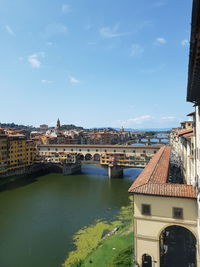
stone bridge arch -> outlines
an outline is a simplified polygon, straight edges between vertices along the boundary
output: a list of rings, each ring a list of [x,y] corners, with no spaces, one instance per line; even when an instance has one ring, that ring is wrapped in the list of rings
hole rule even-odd
[[[92,154],[88,153],[86,154],[85,155],[85,161],[89,161],[92,160]]]
[[[100,154],[99,153],[95,153],[93,156],[93,160],[96,161],[100,161]]]
[[[82,159],[83,161],[85,157],[84,156],[84,155],[81,153],[78,154],[78,159],[82,161]]]
[[[159,236],[160,260],[160,267],[176,266],[177,267],[186,267],[190,266],[192,267],[196,267],[197,261],[197,248],[196,250],[197,240],[196,235],[189,229],[182,225],[173,224],[175,225],[170,225],[164,228],[161,232]]]

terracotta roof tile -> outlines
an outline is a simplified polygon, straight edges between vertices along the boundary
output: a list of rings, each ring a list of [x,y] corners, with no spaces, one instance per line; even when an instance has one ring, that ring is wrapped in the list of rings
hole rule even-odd
[[[183,137],[185,138],[189,138],[194,136],[194,133],[192,132],[190,133],[184,134]]]
[[[177,197],[188,198],[196,198],[196,193],[194,189],[191,185],[183,184],[173,184],[167,183],[170,160],[171,147],[163,146],[155,155],[149,162],[145,168],[128,190],[129,193],[140,194],[154,195],[165,196]]]
[[[194,132],[193,131],[193,129],[186,129],[184,130],[180,130],[178,134],[180,136],[186,134]]]

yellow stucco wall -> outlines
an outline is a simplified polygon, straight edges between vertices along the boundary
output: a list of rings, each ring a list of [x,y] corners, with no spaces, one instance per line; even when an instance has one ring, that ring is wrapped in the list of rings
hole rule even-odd
[[[152,217],[160,217],[168,219],[171,219],[175,221],[177,221],[172,218],[172,208],[174,207],[178,207],[183,208],[184,218],[184,220],[180,220],[181,222],[185,220],[190,221],[196,222],[197,214],[197,206],[196,199],[179,198],[171,197],[147,196],[149,195],[135,195],[134,198],[134,213],[136,217],[140,216],[147,218],[150,216],[145,216],[141,215],[141,205],[144,204],[149,204],[151,205],[151,209]]]
[[[154,262],[152,266],[159,267],[160,265],[160,251],[159,240],[161,232],[167,227],[171,225],[179,225],[188,229],[193,233],[197,240],[197,251],[199,251],[199,243],[197,235],[197,204],[195,199],[178,198],[170,197],[165,197],[142,195],[134,195],[134,221],[135,243],[135,253],[136,259],[140,265],[141,264],[142,256],[144,253],[151,255]],[[183,208],[183,219],[174,219],[172,213],[173,207]],[[151,216],[145,216],[141,214],[141,208],[142,204],[147,204],[151,205]],[[200,263],[198,261],[197,267],[200,267]]]

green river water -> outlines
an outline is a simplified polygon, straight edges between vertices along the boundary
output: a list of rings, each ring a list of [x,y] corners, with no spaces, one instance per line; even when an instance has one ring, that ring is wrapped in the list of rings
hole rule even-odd
[[[76,175],[65,176],[61,174],[51,174],[40,176],[33,180],[26,178],[8,186],[0,191],[0,267],[61,267],[65,260],[69,251],[73,250],[74,246],[72,240],[73,235],[81,228],[93,223],[98,219],[103,219],[110,220],[114,218],[122,206],[128,205],[128,195],[127,190],[141,170],[137,169],[125,169],[123,179],[113,179],[109,180],[104,169],[94,165],[84,165],[82,169],[82,174]]]

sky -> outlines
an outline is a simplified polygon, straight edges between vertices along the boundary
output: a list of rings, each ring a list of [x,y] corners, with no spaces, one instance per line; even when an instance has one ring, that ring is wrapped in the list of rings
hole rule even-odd
[[[194,110],[192,104],[186,102],[187,75],[191,16],[192,0],[65,0],[0,0],[0,26],[1,42],[0,57],[1,61],[0,68],[0,122],[13,122],[19,124],[32,125],[36,126],[45,123],[53,127],[59,117],[62,124],[73,124],[89,128],[94,127],[121,127],[138,129],[143,128],[160,128],[177,127],[181,121],[188,120],[187,114]]]

